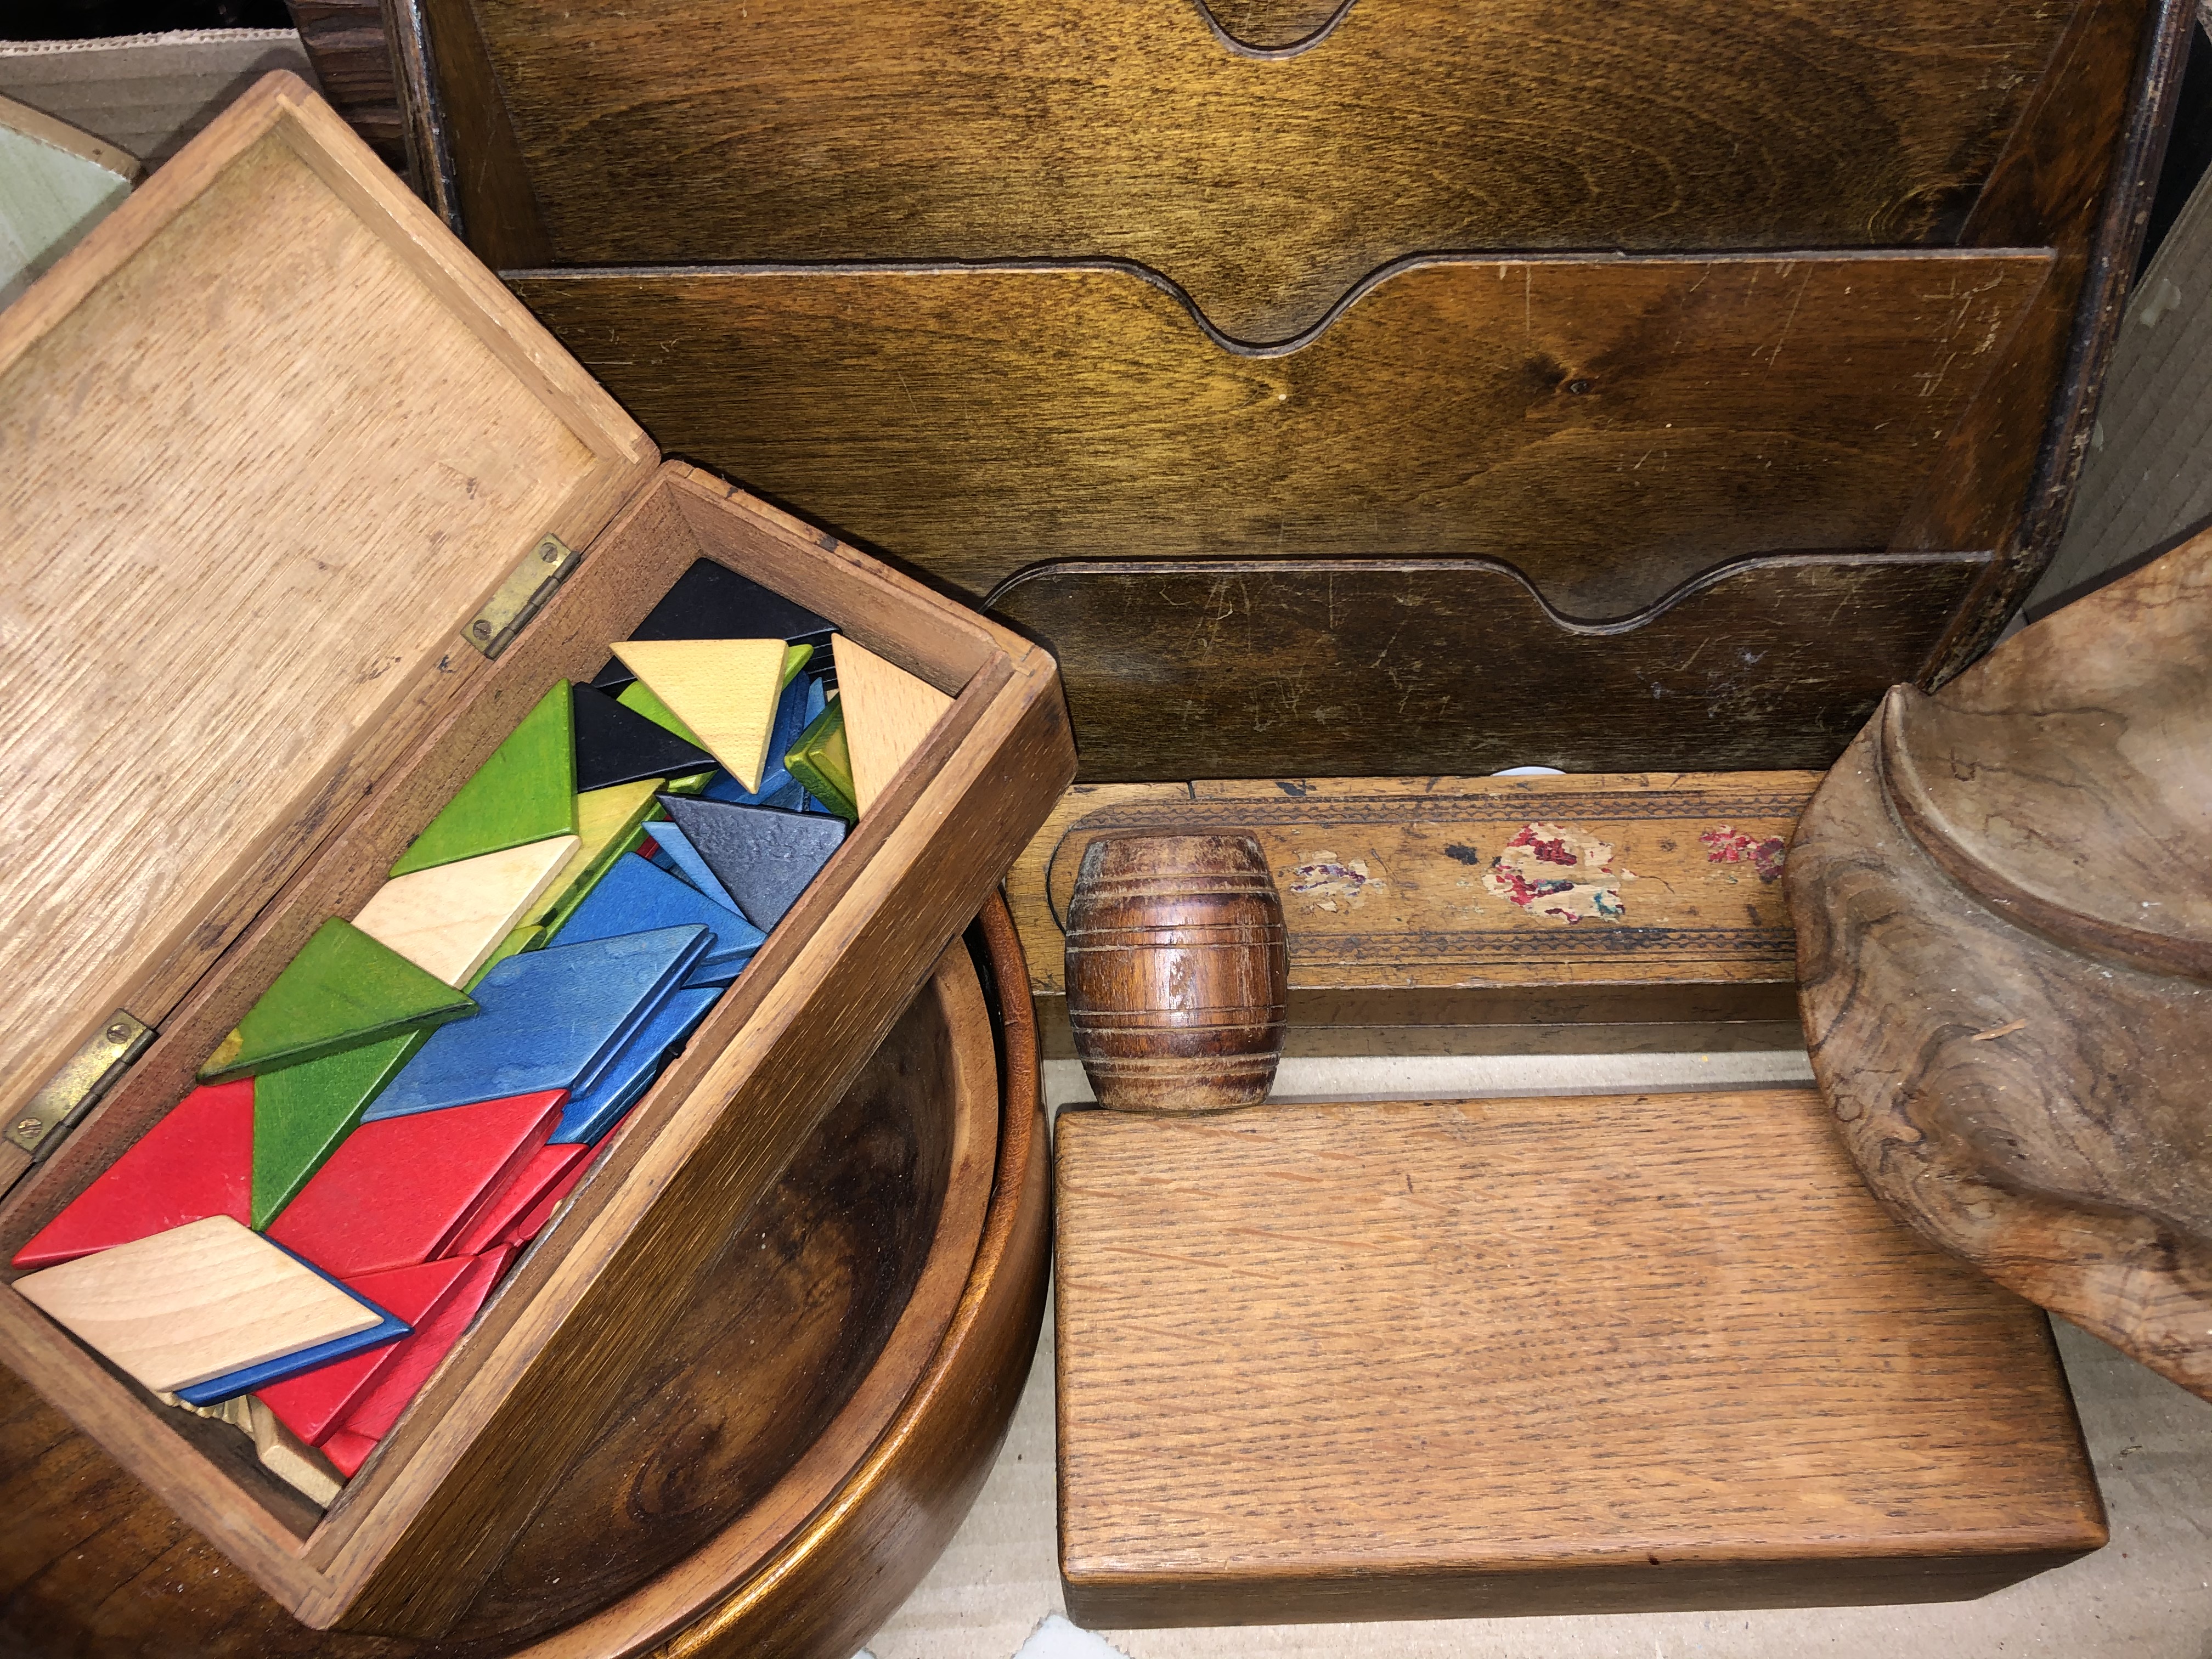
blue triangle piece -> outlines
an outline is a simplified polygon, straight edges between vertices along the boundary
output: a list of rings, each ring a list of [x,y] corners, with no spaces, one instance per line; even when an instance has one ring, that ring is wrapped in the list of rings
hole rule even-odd
[[[673,796],[661,796],[663,805],[751,922],[763,929],[775,926],[844,841],[848,828],[841,818]]]
[[[626,1048],[594,1091],[571,1098],[548,1144],[595,1144],[649,1087],[672,1051],[684,1042],[720,995],[720,988],[686,988],[673,994]]]
[[[695,924],[556,945],[512,957],[495,966],[471,990],[481,1011],[475,1018],[440,1028],[364,1114],[363,1122],[562,1088],[577,1096],[594,1087],[629,1041],[682,985],[708,949],[713,935]],[[647,861],[626,854],[616,862],[652,871]],[[459,1040],[443,1043],[437,1039],[448,1031]]]
[[[380,1316],[380,1323],[366,1329],[176,1390],[179,1398],[194,1407],[212,1406],[410,1335],[413,1328],[294,1251],[284,1253]]]
[[[664,865],[659,857],[653,861],[681,878],[712,901],[734,911],[739,907],[691,845],[680,827],[670,819],[653,823],[651,832],[660,852],[669,861]]]
[[[737,908],[722,904],[643,858],[620,857],[559,929],[552,942],[556,947],[682,926],[696,925],[708,928],[714,938],[684,982],[689,986],[721,982],[708,976],[749,959],[765,938]]]

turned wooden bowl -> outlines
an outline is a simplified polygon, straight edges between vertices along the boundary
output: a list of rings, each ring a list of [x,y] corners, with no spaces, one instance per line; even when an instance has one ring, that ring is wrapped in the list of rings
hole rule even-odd
[[[14,1375],[0,1370],[0,1650],[79,1656],[352,1659],[609,1659],[635,1654],[847,1659],[926,1573],[982,1484],[1034,1353],[1044,1298],[1048,1187],[1026,970],[1004,902],[994,896],[964,947],[956,945],[816,1136],[763,1201],[738,1218],[666,1338],[663,1363],[561,1481],[500,1571],[448,1632],[434,1641],[303,1627]]]

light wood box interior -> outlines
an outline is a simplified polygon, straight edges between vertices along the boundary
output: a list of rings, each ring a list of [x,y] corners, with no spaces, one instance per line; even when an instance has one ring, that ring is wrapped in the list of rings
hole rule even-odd
[[[5,1045],[12,1110],[117,1006],[160,1027],[161,1036],[79,1127],[0,1204],[0,1253],[11,1254],[185,1092],[198,1066],[326,916],[356,913],[404,848],[551,684],[586,678],[694,560],[714,559],[820,612],[856,639],[956,697],[951,710],[653,1089],[555,1229],[527,1255],[371,1462],[319,1517],[198,1419],[161,1407],[7,1291],[0,1291],[0,1356],[308,1625],[434,1635],[465,1603],[571,1450],[588,1438],[685,1280],[861,1066],[1073,769],[1050,658],[820,532],[653,450],[639,431],[300,82],[272,75],[202,135],[0,324],[0,415],[32,462],[0,487],[0,525],[9,532],[28,643],[7,675],[21,719],[0,752],[15,800],[0,913],[35,918],[42,903],[88,922],[33,938],[54,965],[17,988]],[[462,641],[471,614],[548,531],[587,552],[578,571],[496,661]],[[65,823],[88,829],[58,896],[40,851]]]

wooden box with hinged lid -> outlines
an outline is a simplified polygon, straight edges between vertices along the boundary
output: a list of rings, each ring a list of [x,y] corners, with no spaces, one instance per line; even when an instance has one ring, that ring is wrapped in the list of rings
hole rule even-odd
[[[1047,653],[775,509],[657,453],[621,410],[298,80],[275,75],[217,120],[0,320],[0,543],[7,559],[0,922],[11,945],[0,1103],[18,1135],[0,1214],[0,1255],[10,1255],[179,1099],[203,1060],[326,916],[354,915],[402,850],[555,683],[587,678],[695,560],[716,560],[801,603],[954,698],[949,710],[784,921],[370,1462],[319,1515],[83,1348],[10,1289],[0,1289],[0,1358],[306,1625],[422,1638],[449,1626],[681,1310],[678,1289],[839,1097],[1073,773],[1055,666]]]

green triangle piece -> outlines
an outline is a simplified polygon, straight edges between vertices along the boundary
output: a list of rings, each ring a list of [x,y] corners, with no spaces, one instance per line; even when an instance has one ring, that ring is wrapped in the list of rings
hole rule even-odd
[[[364,1109],[428,1039],[428,1030],[417,1030],[299,1065],[260,1073],[254,1080],[251,1226],[260,1231],[292,1200],[359,1122]]]
[[[548,936],[548,929],[541,923],[525,923],[510,932],[467,982],[467,988],[471,989],[497,964],[517,954],[540,948]]]
[[[831,812],[851,822],[859,817],[841,698],[833,698],[799,736],[783,758],[784,767],[804,788]]]
[[[787,687],[812,657],[814,647],[810,644],[788,644],[782,667],[781,685]]]
[[[704,747],[696,732],[684,721],[641,679],[633,682],[623,689],[617,699],[619,703],[659,725],[696,746]]]
[[[708,784],[719,775],[715,772],[709,771],[670,780],[660,793],[690,796],[702,793]]]
[[[527,919],[543,926],[549,935],[555,933],[618,859],[641,844],[648,819],[663,815],[655,797],[667,787],[664,780],[643,780],[586,793],[576,797],[576,830],[581,843],[556,875],[540,914]]]
[[[393,877],[574,832],[575,769],[571,693],[564,680],[550,690],[494,754],[459,790],[390,870]]]
[[[198,1073],[202,1082],[218,1082],[294,1066],[416,1030],[423,1031],[476,1012],[475,1001],[340,918],[326,921],[234,1030],[219,1045]]]

